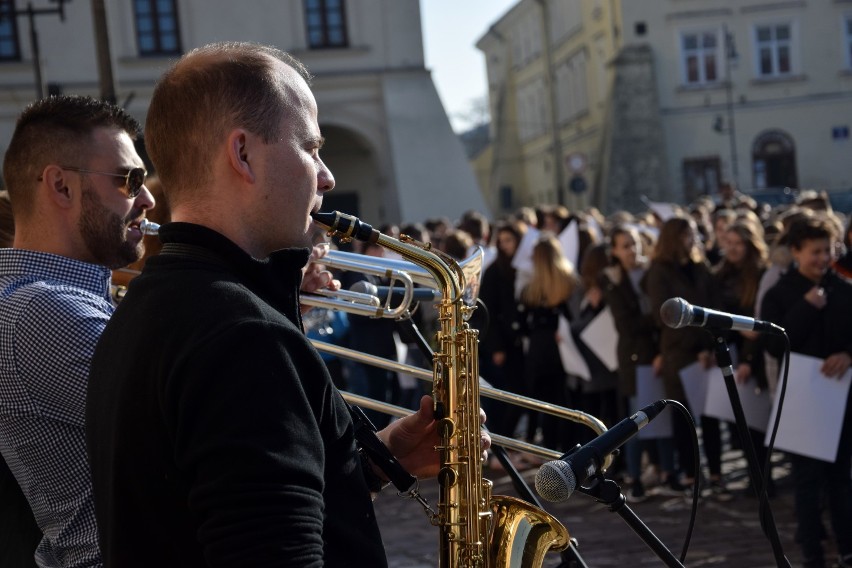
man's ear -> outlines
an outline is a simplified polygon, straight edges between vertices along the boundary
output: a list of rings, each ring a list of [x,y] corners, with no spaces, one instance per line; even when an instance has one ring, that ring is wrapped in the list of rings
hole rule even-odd
[[[257,141],[257,137],[243,129],[235,129],[230,132],[227,141],[227,153],[230,167],[236,175],[240,177],[247,183],[254,183],[256,178],[253,149]]]
[[[47,165],[42,173],[42,186],[46,190],[51,201],[61,208],[71,208],[73,202],[75,190],[71,189],[68,185],[68,177],[64,174],[67,172],[60,167],[55,165]]]

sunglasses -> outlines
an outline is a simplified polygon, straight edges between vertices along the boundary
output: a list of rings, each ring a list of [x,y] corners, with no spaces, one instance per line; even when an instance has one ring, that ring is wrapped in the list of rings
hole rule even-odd
[[[95,171],[69,166],[59,166],[63,169],[80,173],[103,175],[125,179],[124,187],[126,190],[126,194],[129,199],[133,199],[137,197],[145,183],[147,173],[145,169],[140,167],[132,168],[125,174],[118,174],[109,172]],[[40,175],[38,181],[43,180]]]

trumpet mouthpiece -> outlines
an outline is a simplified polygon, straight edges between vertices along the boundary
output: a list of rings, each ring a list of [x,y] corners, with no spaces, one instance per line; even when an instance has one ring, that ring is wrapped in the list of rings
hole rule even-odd
[[[142,219],[139,225],[139,228],[143,235],[157,235],[160,229],[160,225],[151,221],[147,219]]]

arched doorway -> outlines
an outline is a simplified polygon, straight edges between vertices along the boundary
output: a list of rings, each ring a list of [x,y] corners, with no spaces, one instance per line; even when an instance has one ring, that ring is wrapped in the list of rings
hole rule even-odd
[[[752,160],[753,182],[755,189],[781,188],[786,187],[797,188],[798,184],[796,164],[795,145],[793,139],[786,133],[779,130],[770,130],[762,133],[755,139],[752,149]]]
[[[361,134],[347,127],[325,124],[321,124],[321,129],[326,142],[319,155],[335,176],[336,185],[334,190],[324,195],[322,208],[327,211],[338,210],[371,220],[367,222],[377,223],[384,220],[386,202],[390,201],[383,193],[378,181],[380,177],[379,170],[371,145]]]

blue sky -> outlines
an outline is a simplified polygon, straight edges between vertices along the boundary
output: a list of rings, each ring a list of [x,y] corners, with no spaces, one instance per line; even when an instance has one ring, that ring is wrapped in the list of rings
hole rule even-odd
[[[484,56],[475,46],[476,41],[487,31],[488,27],[508,11],[519,0],[420,0],[426,65],[432,72],[432,76],[444,106],[457,131],[465,122],[453,116],[469,111],[472,101],[487,96],[487,85]]]

